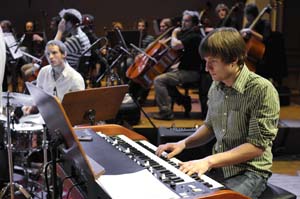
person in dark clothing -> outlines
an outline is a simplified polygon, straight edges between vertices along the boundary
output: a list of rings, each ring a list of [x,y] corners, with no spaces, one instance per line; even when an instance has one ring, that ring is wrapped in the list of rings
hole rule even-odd
[[[199,12],[189,11],[187,10],[183,12],[182,27],[175,28],[172,33],[171,42],[171,47],[176,50],[182,51],[182,55],[180,59],[180,62],[177,68],[170,71],[162,74],[158,76],[154,79],[154,86],[156,97],[156,102],[159,108],[159,113],[155,113],[151,116],[156,119],[166,120],[170,120],[174,118],[174,115],[172,109],[172,101],[179,105],[183,105],[185,109],[185,113],[188,114],[191,110],[191,98],[188,96],[184,96],[177,90],[176,86],[186,83],[196,82],[200,80],[200,75],[202,60],[197,50],[199,45],[201,41],[201,35],[198,28],[199,20]]]
[[[271,33],[271,25],[269,21],[264,19],[259,19],[255,26],[253,28],[254,31],[258,33],[262,36],[263,41],[266,41],[269,37]],[[254,4],[250,3],[252,4],[247,4],[245,8],[244,9],[244,13],[247,20],[247,22],[243,30],[247,31],[247,27],[248,29],[252,24],[256,18],[259,14],[259,12],[258,7]]]
[[[249,4],[245,7],[244,11],[247,22],[244,29],[240,30],[246,39],[253,34],[248,31],[255,31],[256,34],[265,46],[265,50],[264,54],[262,58],[256,65],[256,73],[266,78],[274,80],[277,82],[281,82],[281,78],[286,75],[285,71],[286,65],[285,57],[284,46],[282,45],[283,41],[279,36],[281,35],[272,33],[271,26],[270,22],[265,19],[259,19],[255,25],[254,25],[252,30],[249,30],[249,26],[251,28],[252,24],[259,14],[259,10],[255,4]],[[276,69],[273,68],[278,68]]]
[[[123,78],[125,81],[125,83],[129,82],[129,91],[131,94],[131,96],[135,98],[140,104],[144,104],[149,93],[150,89],[147,89],[143,87],[139,84],[132,81],[128,81],[124,74],[128,68],[134,61],[132,58],[128,58],[125,65],[122,66],[125,68],[122,68],[121,77],[123,76]],[[137,30],[140,31],[139,46],[137,46],[143,50],[144,50],[154,41],[154,37],[152,35],[148,34],[148,23],[143,19],[139,19],[137,22]]]
[[[218,17],[218,22],[216,26],[216,28],[223,27],[233,27],[237,29],[238,29],[238,25],[236,19],[234,17],[230,16],[227,15],[229,15],[229,11],[228,6],[222,3],[217,5],[215,10]]]

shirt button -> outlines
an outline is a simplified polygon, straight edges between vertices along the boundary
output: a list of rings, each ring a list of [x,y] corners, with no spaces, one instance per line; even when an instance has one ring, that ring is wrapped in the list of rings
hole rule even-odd
[[[228,97],[226,94],[225,98],[227,99]]]
[[[228,114],[225,112],[224,115],[225,116]]]
[[[225,129],[222,129],[222,132],[225,132]]]

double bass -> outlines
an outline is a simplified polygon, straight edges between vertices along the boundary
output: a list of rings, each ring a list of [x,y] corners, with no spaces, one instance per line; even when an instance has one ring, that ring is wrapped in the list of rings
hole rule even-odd
[[[170,66],[174,64],[178,61],[180,57],[180,53],[173,49],[167,44],[171,41],[171,37],[163,40],[161,39],[165,37],[175,28],[169,28],[166,32],[161,35],[148,47],[146,49],[144,53],[136,58],[134,63],[128,68],[126,72],[126,76],[133,81],[139,84],[145,88],[150,88],[153,83],[154,78],[159,75],[165,72]]]
[[[257,32],[253,30],[257,23],[260,19],[266,12],[270,12],[272,8],[270,5],[267,5],[259,14],[254,20],[250,26],[246,29],[241,30],[242,33],[247,33],[243,36],[246,42],[246,49],[247,55],[246,60],[246,64],[251,71],[255,72],[256,70],[256,64],[263,58],[265,50],[265,46],[263,42],[263,36],[261,35]]]

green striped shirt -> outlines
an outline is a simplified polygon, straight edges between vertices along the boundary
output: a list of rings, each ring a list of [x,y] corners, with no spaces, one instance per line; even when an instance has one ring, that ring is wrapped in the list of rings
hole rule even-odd
[[[216,137],[217,141],[213,149],[213,153],[217,153],[227,151],[240,145],[246,143],[250,143],[258,147],[265,149],[264,153],[260,156],[246,162],[234,165],[228,166],[222,168],[223,172],[225,178],[233,176],[246,171],[253,171],[267,178],[271,175],[272,158],[273,158],[271,150],[273,141],[278,131],[277,126],[279,118],[280,105],[277,91],[269,81],[252,72],[244,65],[240,73],[232,87],[227,87],[221,82],[214,81],[210,89],[208,96],[208,113],[205,122],[206,126],[213,130]]]

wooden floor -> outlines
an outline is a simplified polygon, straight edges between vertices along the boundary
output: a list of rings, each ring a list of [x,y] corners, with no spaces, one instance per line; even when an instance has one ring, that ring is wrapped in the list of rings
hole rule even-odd
[[[195,127],[195,125],[200,125],[204,122],[200,118],[201,109],[198,98],[198,94],[193,91],[190,91],[190,95],[192,98],[192,110],[190,118],[185,118],[183,114],[184,108],[181,106],[175,105],[174,107],[175,119],[170,121],[156,120],[151,118],[152,122],[154,123],[156,127],[170,127],[174,126],[182,128],[186,128]],[[300,175],[299,170],[300,172],[300,159],[292,160],[294,159],[284,160],[276,160],[275,158],[272,169],[273,173],[292,175]],[[280,120],[291,120],[300,121],[300,109],[299,96],[296,96],[292,101],[290,106],[282,106],[280,112]],[[147,99],[147,102],[145,106],[143,106],[144,111],[149,115],[154,112],[158,112],[158,109],[154,102],[154,92],[152,89]],[[139,124],[133,126],[134,129],[145,128],[153,128],[151,124],[141,112],[141,120]]]

